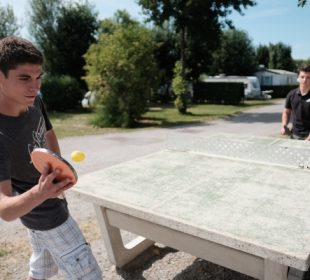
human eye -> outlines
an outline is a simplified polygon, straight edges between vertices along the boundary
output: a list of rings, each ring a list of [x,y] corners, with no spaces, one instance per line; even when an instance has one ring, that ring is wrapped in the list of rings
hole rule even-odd
[[[17,78],[21,81],[29,81],[30,79],[30,77],[28,76],[20,76]]]
[[[44,74],[45,73],[41,73],[36,79],[38,80],[42,80],[42,78]]]

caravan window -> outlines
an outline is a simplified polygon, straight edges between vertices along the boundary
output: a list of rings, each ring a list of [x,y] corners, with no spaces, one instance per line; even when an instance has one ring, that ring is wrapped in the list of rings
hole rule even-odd
[[[255,89],[259,89],[259,83],[256,81],[252,81],[253,88]]]

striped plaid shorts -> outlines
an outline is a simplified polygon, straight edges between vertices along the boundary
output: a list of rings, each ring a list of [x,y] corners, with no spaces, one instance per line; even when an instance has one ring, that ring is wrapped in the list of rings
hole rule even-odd
[[[29,276],[36,279],[47,279],[57,274],[59,270],[65,280],[98,280],[102,279],[102,273],[92,253],[90,248],[76,222],[70,216],[65,223],[53,229],[44,231],[40,231],[28,229],[28,233],[33,252],[30,261],[30,267]]]

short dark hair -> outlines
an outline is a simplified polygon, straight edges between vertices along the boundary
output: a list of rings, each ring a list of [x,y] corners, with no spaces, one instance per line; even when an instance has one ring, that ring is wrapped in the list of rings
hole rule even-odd
[[[299,74],[301,72],[310,72],[310,64],[304,64],[299,67],[299,72],[298,70]]]
[[[44,60],[42,54],[31,42],[19,37],[12,36],[6,37],[0,40],[0,69],[6,77],[9,71],[16,68],[18,65],[27,63],[32,64],[37,64],[42,65]]]

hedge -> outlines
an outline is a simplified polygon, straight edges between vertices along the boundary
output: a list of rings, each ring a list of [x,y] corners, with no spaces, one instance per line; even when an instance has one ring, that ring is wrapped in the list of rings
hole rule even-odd
[[[238,104],[244,101],[244,83],[226,82],[214,82],[210,83],[204,82],[199,82],[193,86],[193,102],[198,103],[204,103],[227,104]]]

